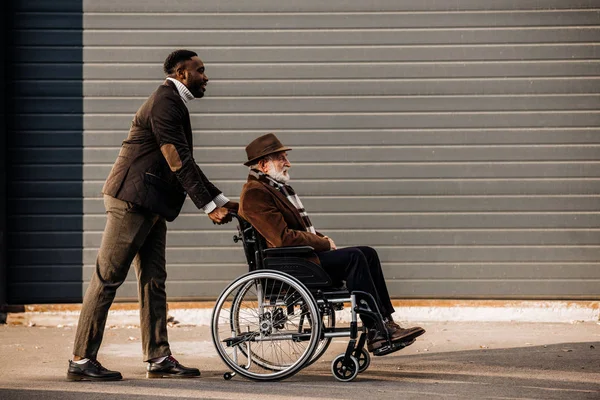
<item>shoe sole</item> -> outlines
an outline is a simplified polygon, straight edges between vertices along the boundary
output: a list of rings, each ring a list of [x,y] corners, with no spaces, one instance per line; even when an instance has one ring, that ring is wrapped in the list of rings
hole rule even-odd
[[[123,380],[122,376],[108,377],[92,377],[84,375],[77,374],[71,373],[67,373],[67,380],[72,381],[114,381]]]
[[[382,347],[387,344],[387,340],[386,339],[382,339],[374,343],[368,344],[367,345],[367,350],[370,352],[372,352]]]
[[[160,379],[165,378],[170,379],[168,378],[175,379],[182,379],[199,378],[202,374],[194,375],[172,374],[159,373],[147,372],[146,376],[148,380],[149,379]]]

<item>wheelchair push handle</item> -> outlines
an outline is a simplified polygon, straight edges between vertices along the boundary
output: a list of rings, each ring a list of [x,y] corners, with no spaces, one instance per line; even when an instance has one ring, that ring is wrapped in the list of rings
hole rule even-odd
[[[245,222],[245,220],[236,212],[232,210],[228,210],[228,215],[232,216],[234,218],[239,222],[237,223],[242,223],[242,221]]]
[[[232,216],[233,217],[234,217],[239,220],[241,218],[238,213],[232,210],[228,210],[228,214]]]
[[[245,221],[238,213],[232,210],[229,210],[228,213],[230,215],[238,221],[238,226],[242,227],[242,225]],[[241,232],[238,236],[237,234],[233,236],[233,240],[235,244],[243,240]]]

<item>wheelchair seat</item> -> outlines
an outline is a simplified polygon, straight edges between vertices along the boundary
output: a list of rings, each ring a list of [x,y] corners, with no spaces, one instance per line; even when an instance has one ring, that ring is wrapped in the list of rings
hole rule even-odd
[[[332,292],[347,292],[343,281],[334,281],[321,266],[309,260],[310,256],[317,257],[312,246],[298,246],[290,247],[268,248],[266,241],[252,225],[237,214],[231,213],[239,220],[238,235],[234,235],[234,242],[242,241],[250,271],[261,269],[270,269],[286,273],[301,281],[311,292],[326,290]]]

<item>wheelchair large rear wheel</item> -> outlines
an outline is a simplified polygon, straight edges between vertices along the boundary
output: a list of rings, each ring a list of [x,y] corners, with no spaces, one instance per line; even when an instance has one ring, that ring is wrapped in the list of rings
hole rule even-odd
[[[325,331],[335,329],[335,309],[330,305],[328,306],[319,306],[319,313],[321,317],[321,336]],[[317,346],[310,360],[306,363],[304,367],[308,367],[318,360],[326,351],[332,341],[331,337],[327,338],[323,337],[319,341]],[[267,369],[276,370],[286,369],[286,366],[275,365],[255,354],[253,357],[253,361]],[[245,297],[245,292],[253,286],[251,281],[247,285],[239,290],[234,301],[232,309],[239,310],[238,301]],[[236,310],[231,319],[232,329],[237,326],[238,319]],[[245,350],[242,346],[239,350],[246,356]],[[308,322],[310,327],[310,321],[305,321]]]
[[[287,274],[269,270],[261,270],[246,274],[229,285],[223,292],[217,301],[212,317],[212,338],[219,355],[230,368],[241,375],[254,380],[278,380],[292,376],[305,366],[313,355],[319,343],[321,327],[320,323],[313,324],[312,321],[321,321],[315,299],[301,282]]]

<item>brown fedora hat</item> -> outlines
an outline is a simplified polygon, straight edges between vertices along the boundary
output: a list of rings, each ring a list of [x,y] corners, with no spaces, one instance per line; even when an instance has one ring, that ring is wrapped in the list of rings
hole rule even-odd
[[[255,139],[245,148],[247,155],[248,161],[243,164],[249,166],[256,163],[260,159],[270,154],[279,152],[293,150],[290,148],[284,146],[274,134],[269,133]]]

